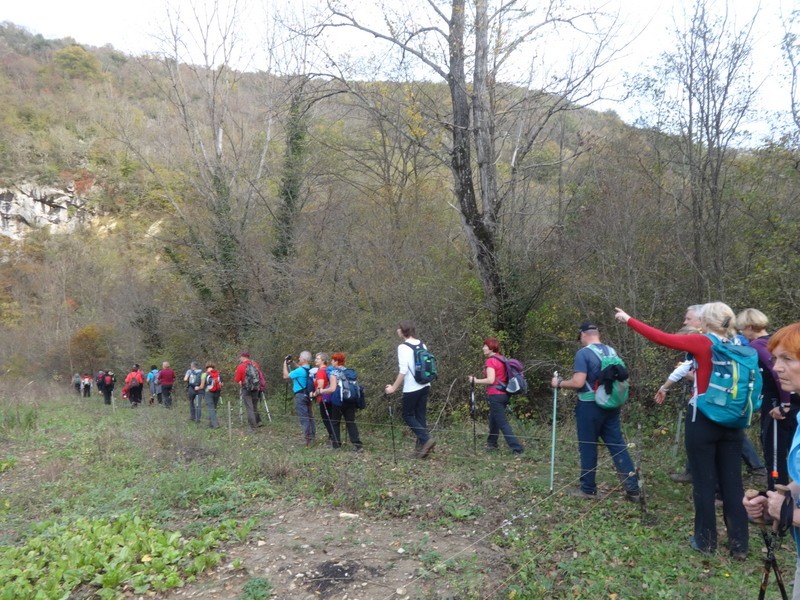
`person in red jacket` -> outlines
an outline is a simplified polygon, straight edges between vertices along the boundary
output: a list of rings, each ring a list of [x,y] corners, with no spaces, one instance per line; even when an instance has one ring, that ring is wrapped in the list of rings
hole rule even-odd
[[[126,377],[125,381],[125,385],[132,408],[138,407],[141,403],[144,378],[142,373],[138,364],[134,364],[131,370]]]
[[[234,381],[239,384],[240,388],[241,399],[244,404],[246,410],[248,423],[251,432],[255,432],[261,423],[261,418],[258,409],[258,404],[260,395],[263,391],[263,376],[259,364],[251,360],[249,352],[242,352],[239,357],[240,362],[235,372]],[[251,363],[258,370],[260,385],[247,386],[246,375],[247,368]]]
[[[169,362],[164,361],[157,377],[157,384],[161,386],[162,394],[163,406],[168,409],[172,409],[172,392],[175,381],[176,375],[173,369],[171,369]]]
[[[745,430],[725,427],[705,416],[697,407],[697,397],[707,391],[712,370],[712,340],[705,334],[670,334],[650,326],[633,318],[621,309],[617,308],[615,318],[646,338],[660,345],[690,353],[695,364],[696,373],[690,412],[691,416],[687,416],[685,442],[687,455],[693,477],[694,531],[689,543],[693,549],[703,553],[713,553],[717,546],[717,537],[715,503],[715,484],[719,485],[723,500],[723,513],[727,528],[731,557],[741,560],[745,559],[748,551],[748,526],[747,515],[742,504],[743,488],[741,473],[741,457]],[[724,342],[730,342],[735,334],[735,315],[729,306],[720,301],[703,305],[701,320],[702,330]]]

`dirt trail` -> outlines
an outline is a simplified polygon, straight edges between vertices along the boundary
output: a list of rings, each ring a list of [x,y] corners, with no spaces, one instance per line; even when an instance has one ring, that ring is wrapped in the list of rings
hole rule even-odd
[[[447,530],[420,531],[415,520],[375,521],[359,515],[331,510],[314,511],[307,508],[291,507],[265,522],[258,531],[251,534],[252,542],[228,549],[225,563],[196,582],[162,597],[173,599],[235,599],[251,577],[263,577],[272,584],[273,598],[292,600],[321,599],[357,600],[408,599],[424,598],[447,599],[464,598],[466,589],[472,589],[471,597],[483,597],[493,587],[490,580],[505,572],[503,551],[478,532],[476,523]],[[233,570],[232,565],[237,558],[241,561],[241,568]],[[426,567],[437,572],[426,574]]]

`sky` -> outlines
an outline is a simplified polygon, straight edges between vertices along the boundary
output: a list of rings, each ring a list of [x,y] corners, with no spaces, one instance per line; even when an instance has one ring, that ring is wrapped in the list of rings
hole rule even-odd
[[[117,49],[133,55],[158,50],[157,38],[161,24],[165,22],[168,7],[186,9],[192,1],[198,3],[204,0],[139,0],[121,3],[105,0],[3,0],[0,9],[0,22],[8,21],[49,38],[71,37],[79,43],[94,46],[112,45]],[[587,5],[621,13],[622,36],[631,41],[613,67],[622,80],[626,73],[638,71],[642,65],[652,64],[663,51],[669,48],[675,17],[690,9],[692,0],[573,0]],[[792,9],[800,9],[800,0],[762,0],[754,40],[754,80],[763,82],[759,102],[762,118],[753,128],[766,135],[774,111],[786,111],[789,107],[788,84],[785,80],[779,45],[783,30],[782,17]],[[300,1],[313,4],[317,0],[239,0],[247,3],[248,26],[253,28],[252,37],[260,36],[260,24],[266,22],[265,14],[272,5],[290,1],[295,7]],[[743,23],[752,16],[759,4],[758,0],[727,0],[727,4],[737,23]],[[633,106],[605,101],[594,108],[614,110],[629,122],[636,117]],[[384,0],[389,3],[402,0]]]

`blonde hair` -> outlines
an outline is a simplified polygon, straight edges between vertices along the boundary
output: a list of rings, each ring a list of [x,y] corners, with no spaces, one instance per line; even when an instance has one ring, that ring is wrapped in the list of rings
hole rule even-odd
[[[748,308],[739,313],[736,318],[736,325],[737,329],[742,330],[749,326],[753,328],[753,330],[758,331],[765,330],[769,324],[769,319],[764,313],[757,309],[752,308]]]
[[[733,311],[727,304],[720,302],[712,302],[704,305],[703,307],[701,320],[705,330],[709,331],[728,338],[732,338],[736,333],[735,315]]]

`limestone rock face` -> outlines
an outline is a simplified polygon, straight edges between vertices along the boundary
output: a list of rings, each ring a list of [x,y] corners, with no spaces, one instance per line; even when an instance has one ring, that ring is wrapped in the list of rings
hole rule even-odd
[[[91,220],[91,215],[86,209],[86,200],[76,194],[73,186],[68,185],[66,189],[39,186],[32,184],[21,184],[4,188],[0,186],[0,235],[21,241],[30,230],[49,226],[51,232],[56,234],[71,233]]]

